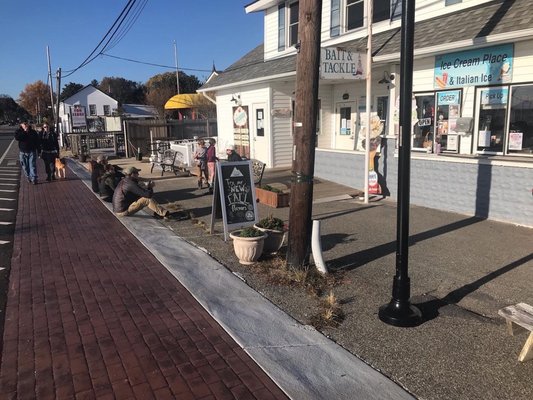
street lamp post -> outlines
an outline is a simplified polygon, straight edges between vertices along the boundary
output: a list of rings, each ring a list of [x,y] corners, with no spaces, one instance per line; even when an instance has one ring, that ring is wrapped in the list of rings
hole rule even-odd
[[[396,274],[393,280],[392,298],[390,302],[379,309],[379,319],[390,325],[404,327],[412,327],[421,323],[421,311],[410,303],[410,280],[408,273],[409,227],[410,183],[410,159],[412,119],[411,115],[412,109],[413,58],[414,50],[414,20],[415,0],[402,0],[401,51],[400,113],[400,124],[401,128],[399,146],[398,196],[397,215],[397,240],[396,263]]]

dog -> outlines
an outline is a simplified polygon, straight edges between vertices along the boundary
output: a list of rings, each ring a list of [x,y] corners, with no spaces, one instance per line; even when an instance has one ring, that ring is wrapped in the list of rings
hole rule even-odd
[[[61,179],[59,178],[66,179],[66,162],[65,158],[56,158],[55,161],[55,174],[56,178]]]

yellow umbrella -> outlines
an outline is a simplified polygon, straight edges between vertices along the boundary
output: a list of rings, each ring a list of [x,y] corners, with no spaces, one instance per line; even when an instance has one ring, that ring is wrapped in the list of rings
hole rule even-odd
[[[181,109],[194,108],[204,104],[203,97],[201,94],[178,94],[169,99],[165,104],[164,108],[167,110],[176,109]]]

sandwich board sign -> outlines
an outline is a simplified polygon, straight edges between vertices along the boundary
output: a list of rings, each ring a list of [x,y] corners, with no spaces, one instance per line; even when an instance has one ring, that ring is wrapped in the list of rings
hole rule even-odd
[[[218,212],[218,207],[221,207],[224,230],[224,239],[227,240],[229,231],[252,225],[258,222],[258,214],[251,161],[224,162],[217,162],[216,168],[217,170],[214,184],[213,205],[211,225],[211,231],[213,233],[214,221]]]

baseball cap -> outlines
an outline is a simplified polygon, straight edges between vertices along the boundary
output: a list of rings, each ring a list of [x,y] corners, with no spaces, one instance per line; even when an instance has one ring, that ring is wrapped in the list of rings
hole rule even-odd
[[[129,167],[123,170],[123,173],[126,175],[130,175],[136,172],[140,172],[140,169],[138,169],[132,166]]]

